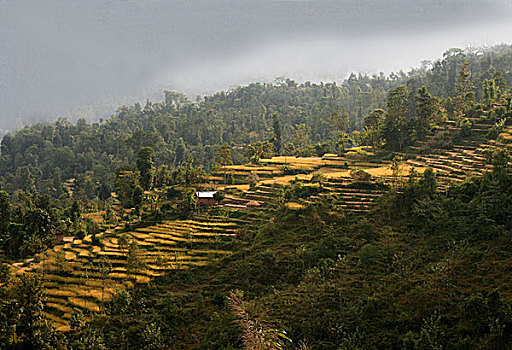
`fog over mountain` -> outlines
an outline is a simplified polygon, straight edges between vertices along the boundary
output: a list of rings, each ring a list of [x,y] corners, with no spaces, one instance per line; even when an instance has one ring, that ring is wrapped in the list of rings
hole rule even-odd
[[[419,66],[422,59],[437,59],[447,48],[486,45],[512,41],[512,3],[508,0],[336,0],[291,1],[252,0],[98,1],[18,1],[0,0],[0,128],[15,128],[34,120],[52,120],[62,115],[74,119],[79,116],[95,119],[108,117],[118,105],[159,98],[163,89],[183,91],[191,97],[254,81],[270,81],[280,75],[298,80],[327,81],[344,79],[349,72],[385,72]]]

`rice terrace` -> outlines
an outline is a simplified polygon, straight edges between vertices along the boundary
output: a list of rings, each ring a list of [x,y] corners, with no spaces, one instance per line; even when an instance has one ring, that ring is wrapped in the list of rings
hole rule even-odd
[[[0,263],[0,350],[495,350],[512,349],[512,23],[511,0],[434,1],[378,0],[264,0],[0,1]]]

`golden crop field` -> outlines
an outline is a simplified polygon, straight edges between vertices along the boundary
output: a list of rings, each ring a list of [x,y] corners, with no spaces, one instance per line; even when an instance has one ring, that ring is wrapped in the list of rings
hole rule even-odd
[[[92,238],[87,236],[82,240],[77,239],[72,242],[57,246],[41,254],[41,262],[30,265],[18,270],[18,273],[40,273],[44,280],[45,291],[48,297],[45,313],[61,331],[69,329],[68,322],[75,307],[86,312],[97,312],[102,308],[102,304],[107,301],[120,289],[143,283],[148,283],[151,279],[173,269],[185,269],[195,266],[203,266],[214,260],[231,253],[229,245],[238,227],[236,221],[229,222],[215,221],[180,220],[166,222],[128,232],[118,229],[99,234],[101,246],[92,245]],[[119,247],[119,239],[123,235],[130,241],[129,247]],[[133,259],[139,260],[133,267]]]

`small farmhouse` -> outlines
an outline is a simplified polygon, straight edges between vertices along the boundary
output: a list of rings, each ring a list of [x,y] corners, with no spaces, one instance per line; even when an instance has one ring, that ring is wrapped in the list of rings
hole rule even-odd
[[[217,202],[214,198],[214,197],[217,192],[215,191],[205,191],[203,192],[196,192],[196,201],[198,205],[213,205],[217,204]]]

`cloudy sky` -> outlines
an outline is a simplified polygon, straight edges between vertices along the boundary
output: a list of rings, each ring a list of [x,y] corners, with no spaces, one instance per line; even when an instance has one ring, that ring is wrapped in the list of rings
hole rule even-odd
[[[423,59],[438,59],[447,48],[512,43],[512,0],[214,0],[84,0],[46,1],[0,0],[0,128],[15,128],[31,120],[52,120],[59,116],[84,116],[92,119],[109,116],[118,105],[160,96],[163,89],[182,91],[191,96],[208,93],[253,81],[271,81],[280,75],[298,80],[326,81],[343,80],[349,72],[387,72],[418,66]]]

